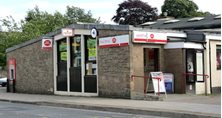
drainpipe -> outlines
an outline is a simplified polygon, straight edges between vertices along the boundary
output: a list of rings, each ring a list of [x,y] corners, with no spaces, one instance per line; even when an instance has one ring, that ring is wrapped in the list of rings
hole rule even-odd
[[[212,95],[212,84],[211,71],[211,47],[210,43],[211,44],[209,39],[209,66],[210,64],[209,71],[210,71],[209,75],[210,79],[210,91]]]

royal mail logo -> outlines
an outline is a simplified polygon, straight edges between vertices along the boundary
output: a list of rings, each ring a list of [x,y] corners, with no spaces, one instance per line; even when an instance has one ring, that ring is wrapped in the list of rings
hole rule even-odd
[[[45,39],[44,44],[46,47],[50,46],[52,42],[50,40],[46,40]]]
[[[117,40],[114,36],[112,39],[113,44],[114,42],[115,44]]]
[[[46,38],[47,39],[42,39],[42,49],[52,49],[52,39]]]
[[[152,38],[154,38],[154,34],[150,34],[150,38],[154,39]]]

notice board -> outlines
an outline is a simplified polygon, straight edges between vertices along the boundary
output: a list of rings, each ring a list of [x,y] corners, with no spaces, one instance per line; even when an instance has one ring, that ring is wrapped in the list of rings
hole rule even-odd
[[[166,95],[165,83],[164,82],[163,73],[161,72],[150,72],[150,76],[152,80],[154,90],[155,94],[158,93],[165,93]],[[161,78],[159,80],[156,78]]]

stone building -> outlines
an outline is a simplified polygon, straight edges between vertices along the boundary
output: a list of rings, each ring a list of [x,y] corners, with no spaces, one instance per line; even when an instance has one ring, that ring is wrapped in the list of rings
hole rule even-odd
[[[160,71],[166,73],[172,73],[174,76],[174,89],[175,93],[186,93],[186,81],[183,74],[187,72],[186,59],[188,54],[186,49],[193,49],[202,50],[198,54],[202,60],[209,55],[202,55],[206,50],[204,47],[206,39],[202,37],[198,37],[204,42],[194,41],[189,41],[188,32],[169,30],[157,30],[145,28],[136,28],[131,26],[115,25],[93,24],[74,24],[47,34],[37,39],[34,39],[7,49],[7,55],[9,79],[14,79],[16,92],[42,94],[76,95],[79,96],[96,96],[122,98],[140,99],[144,97],[144,92],[146,92],[147,82],[143,77],[149,76],[149,72]],[[205,81],[200,81],[202,85],[197,88],[195,93],[202,94],[205,90],[204,85]],[[201,73],[199,74],[207,74],[205,68],[199,68]],[[206,65],[203,63],[209,63],[205,60],[197,64]],[[132,79],[132,76],[140,76],[143,78],[137,77]],[[208,89],[210,94],[211,89],[208,85]],[[194,75],[197,71],[196,68]]]
[[[154,22],[148,22],[140,25],[144,28],[157,29],[178,30],[186,32],[186,34],[190,34],[186,38],[185,42],[192,42],[199,43],[203,46],[191,45],[188,46],[188,47],[184,45],[182,39],[177,43],[167,43],[172,46],[174,46],[170,48],[178,51],[179,47],[182,48],[186,47],[188,49],[183,51],[181,50],[180,49],[180,53],[184,53],[184,57],[188,56],[193,59],[193,63],[197,63],[197,65],[201,65],[197,62],[201,62],[202,61],[197,61],[197,56],[201,56],[201,54],[204,58],[202,60],[204,64],[203,67],[199,66],[194,67],[193,73],[200,74],[204,73],[206,75],[205,78],[201,77],[200,75],[191,77],[186,76],[187,90],[188,92],[190,88],[192,92],[197,92],[195,93],[199,94],[203,92],[203,87],[208,85],[207,89],[208,93],[221,93],[221,60],[220,56],[221,52],[221,15],[211,15],[203,17],[198,17],[184,18],[174,19],[170,18],[160,19]],[[204,79],[206,78],[208,82],[204,85],[202,85],[206,83],[201,82],[197,82]],[[203,72],[199,71],[198,72],[195,68],[204,68]],[[181,58],[178,58],[178,60],[182,60],[182,56]],[[198,52],[197,55],[193,53],[197,52]],[[203,54],[200,53],[202,52]]]

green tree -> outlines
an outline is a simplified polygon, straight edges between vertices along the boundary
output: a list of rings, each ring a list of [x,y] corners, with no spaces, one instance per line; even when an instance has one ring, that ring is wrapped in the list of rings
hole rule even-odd
[[[89,11],[86,13],[85,14],[85,10],[78,7],[71,6],[67,6],[67,8],[66,12],[65,17],[68,18],[69,24],[80,22],[93,23],[99,22],[94,18],[92,16],[91,11]]]
[[[38,7],[36,7],[32,10],[30,10],[27,12],[27,16],[26,16],[24,21],[22,21],[22,25],[23,35],[24,33],[26,37],[23,37],[27,40],[35,38],[47,33],[55,30],[65,26],[69,24],[68,20],[65,16],[58,12],[53,13],[55,14],[50,14],[47,12],[40,11]]]
[[[23,42],[31,39],[36,38],[47,33],[68,25],[73,23],[82,22],[86,22],[93,23],[100,22],[93,18],[91,13],[89,10],[86,14],[83,9],[71,6],[71,7],[67,6],[67,10],[66,14],[61,14],[61,13],[57,11],[53,14],[51,14],[45,11],[40,11],[38,7],[37,6],[33,9],[28,11],[26,16],[25,19],[18,23],[14,20],[12,16],[8,17],[4,19],[0,19],[1,28],[0,33],[0,66],[5,66],[6,64],[6,59],[5,50],[8,48]],[[5,31],[2,31],[2,27],[4,27]]]
[[[5,66],[6,61],[5,48],[5,44],[2,42],[5,41],[5,38],[2,32],[0,32],[0,64],[1,68],[3,66]]]
[[[86,14],[84,10],[84,9],[72,6],[67,6],[66,14],[64,14],[64,15],[59,12],[58,11],[53,14],[50,14],[46,12],[40,11],[38,7],[36,7],[32,10],[29,10],[25,19],[25,21],[23,21],[22,30],[23,28],[23,33],[30,35],[26,38],[30,39],[35,38],[44,34],[55,30],[65,26],[71,24],[79,22],[83,22],[94,23],[97,21],[94,17],[93,19],[91,12],[89,10]]]
[[[158,18],[157,13],[157,8],[153,8],[148,4],[145,2],[138,0],[128,0],[121,3],[116,11],[116,15],[114,16],[113,16],[112,20],[116,23],[123,24],[136,25],[144,23],[149,21],[153,21],[157,19]]]
[[[4,27],[8,30],[3,32],[2,30],[0,33],[0,66],[6,66],[6,56],[5,51],[7,48],[19,43],[20,43],[20,37],[22,36],[21,33],[21,27],[19,27],[19,23],[15,22],[15,21],[12,16],[10,16],[5,19],[0,20],[1,23],[3,27]]]
[[[191,0],[165,0],[164,3],[164,4],[161,8],[162,14],[160,15],[164,16],[164,14],[168,14],[166,15],[169,16],[177,18],[182,18],[187,17],[198,16],[203,15],[205,14],[200,14],[197,12],[198,8],[197,4],[196,4]]]

